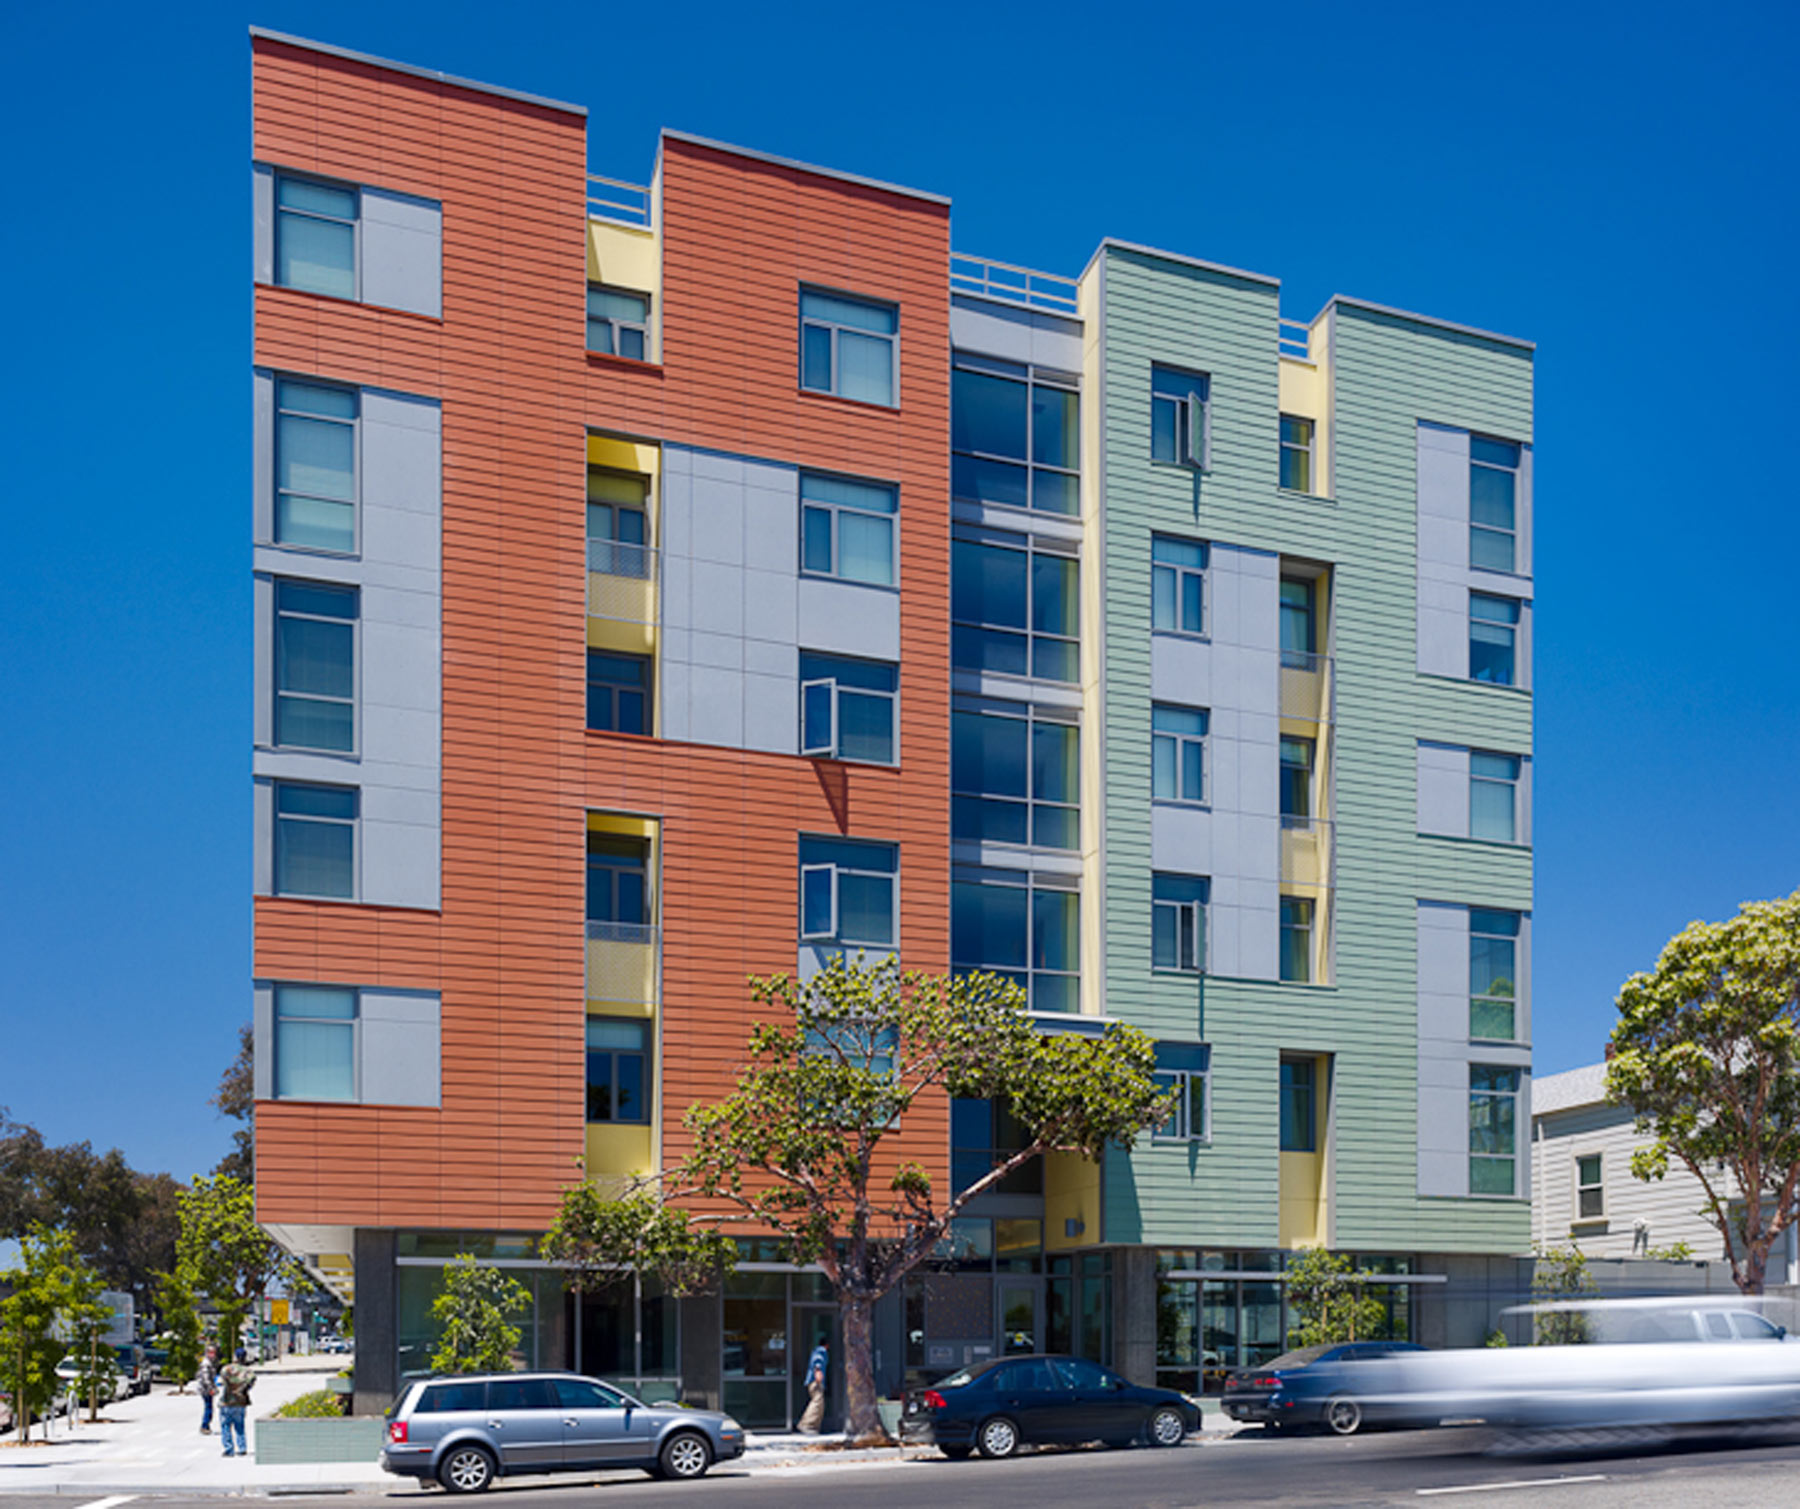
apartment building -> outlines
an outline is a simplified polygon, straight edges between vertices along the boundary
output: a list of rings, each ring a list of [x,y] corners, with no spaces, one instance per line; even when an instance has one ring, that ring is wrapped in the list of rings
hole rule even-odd
[[[721,1402],[751,1424],[784,1424],[805,1401],[794,1370],[836,1320],[821,1278],[754,1236],[722,1293],[677,1301],[646,1280],[575,1298],[534,1250],[566,1184],[659,1170],[683,1154],[682,1113],[728,1089],[749,1028],[747,974],[811,970],[840,949],[1016,977],[1044,1031],[1144,1026],[1181,1109],[1130,1154],[1041,1160],[968,1209],[939,1264],[884,1308],[876,1336],[883,1386],[1003,1350],[1071,1349],[1190,1388],[1280,1348],[1284,1254],[1323,1241],[1380,1268],[1395,1330],[1453,1340],[1481,1263],[1528,1245],[1531,652],[1531,346],[1341,297],[1304,325],[1283,319],[1276,280],[1108,240],[1076,278],[953,254],[945,199],[665,130],[645,185],[587,174],[630,148],[590,140],[581,108],[254,31],[255,1024],[259,1219],[357,1308],[359,1405],[379,1404],[430,1349],[429,1297],[458,1251],[509,1265],[533,1291],[525,1358]],[[909,1118],[899,1141],[941,1183],[966,1179],[1015,1135],[1003,1106],[956,1101]]]

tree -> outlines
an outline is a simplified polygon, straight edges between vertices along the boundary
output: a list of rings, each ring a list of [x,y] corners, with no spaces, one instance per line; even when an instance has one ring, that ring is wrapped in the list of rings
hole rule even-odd
[[[20,1241],[21,1266],[0,1273],[0,1288],[10,1292],[0,1303],[0,1389],[10,1397],[20,1443],[26,1441],[31,1417],[44,1411],[59,1385],[54,1371],[67,1349],[63,1334],[100,1287],[98,1278],[82,1263],[70,1233],[34,1223]]]
[[[444,1269],[439,1294],[432,1300],[432,1315],[440,1329],[440,1339],[429,1364],[436,1373],[480,1373],[513,1370],[512,1355],[520,1345],[522,1331],[507,1318],[531,1307],[530,1293],[522,1282],[496,1267],[480,1265],[471,1254],[463,1253]]]
[[[165,1374],[175,1380],[178,1392],[184,1391],[187,1382],[197,1375],[202,1352],[202,1331],[193,1279],[186,1270],[178,1266],[174,1271],[160,1275],[157,1292],[157,1304],[167,1329]]]
[[[1577,1247],[1550,1246],[1540,1252],[1534,1266],[1532,1288],[1534,1301],[1547,1304],[1566,1304],[1596,1293],[1598,1287],[1589,1271],[1586,1258]],[[1534,1315],[1534,1343],[1540,1345],[1564,1345],[1585,1344],[1593,1340],[1589,1315],[1581,1308],[1539,1309]]]
[[[632,1279],[640,1271],[655,1270],[675,1296],[703,1293],[734,1263],[736,1245],[724,1233],[695,1221],[642,1188],[617,1199],[608,1199],[592,1184],[584,1182],[566,1189],[557,1215],[539,1248],[543,1258],[564,1267],[569,1288],[583,1293]]]
[[[291,1261],[255,1222],[252,1187],[230,1175],[197,1176],[191,1189],[177,1195],[181,1226],[176,1258],[200,1294],[210,1299],[221,1310],[220,1341],[222,1352],[229,1357],[237,1345],[239,1327],[273,1282],[287,1271]]]
[[[246,1022],[239,1029],[237,1054],[222,1074],[217,1090],[210,1102],[221,1114],[241,1124],[232,1132],[233,1148],[215,1165],[215,1175],[228,1175],[248,1184],[254,1183],[254,1027]]]
[[[1633,1173],[1642,1180],[1662,1179],[1674,1161],[1689,1170],[1705,1193],[1704,1213],[1721,1232],[1737,1286],[1745,1293],[1761,1293],[1772,1247],[1794,1223],[1800,1187],[1800,891],[1785,899],[1745,904],[1736,917],[1722,923],[1692,923],[1665,945],[1653,972],[1633,974],[1621,987],[1607,1078],[1609,1098],[1634,1110],[1638,1130],[1654,1139],[1632,1156]]]
[[[603,1201],[575,1189],[565,1195],[563,1237],[584,1241],[590,1257],[664,1270],[663,1242],[673,1236],[675,1270],[694,1259],[693,1221],[720,1234],[734,1224],[786,1237],[795,1262],[818,1262],[837,1299],[843,1328],[849,1435],[857,1439],[882,1435],[874,1387],[872,1314],[875,1303],[935,1253],[959,1211],[1031,1159],[1056,1150],[1098,1159],[1108,1144],[1126,1145],[1169,1115],[1173,1100],[1156,1087],[1153,1043],[1138,1030],[1115,1023],[1102,1034],[1039,1031],[1025,1014],[1025,992],[1014,983],[989,973],[947,978],[902,971],[892,959],[871,967],[838,960],[804,983],[786,975],[750,980],[752,999],[770,1015],[753,1026],[736,1089],[716,1104],[691,1106],[684,1118],[693,1149],[662,1181],[662,1198]],[[993,1167],[962,1191],[937,1192],[924,1169],[889,1150],[913,1111],[944,1095],[1005,1101],[1024,1134],[1017,1150],[997,1153]],[[696,1202],[692,1221],[668,1219],[669,1205]]]
[[[1306,1249],[1286,1270],[1286,1293],[1290,1318],[1288,1344],[1301,1346],[1372,1338],[1387,1322],[1386,1306],[1366,1290],[1371,1273],[1356,1268],[1348,1254],[1330,1252],[1321,1246]]]
[[[68,1326],[73,1337],[68,1354],[74,1361],[76,1375],[74,1380],[77,1397],[87,1397],[90,1423],[97,1422],[101,1401],[112,1402],[118,1376],[118,1360],[108,1336],[114,1311],[93,1297],[98,1294],[101,1280],[89,1270],[91,1290],[84,1284],[87,1297],[76,1300],[67,1313]]]

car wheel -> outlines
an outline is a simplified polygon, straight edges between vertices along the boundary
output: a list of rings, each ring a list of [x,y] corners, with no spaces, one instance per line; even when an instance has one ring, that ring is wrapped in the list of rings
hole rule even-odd
[[[711,1464],[711,1453],[704,1438],[697,1434],[685,1431],[672,1436],[664,1445],[659,1455],[659,1465],[662,1476],[671,1479],[697,1479],[705,1475]]]
[[[999,1459],[1016,1455],[1021,1444],[1021,1437],[1016,1423],[1001,1415],[984,1422],[978,1433],[979,1448],[983,1456],[992,1459]]]
[[[1328,1400],[1323,1410],[1322,1419],[1328,1430],[1337,1435],[1346,1436],[1354,1434],[1362,1425],[1362,1413],[1359,1403],[1348,1395],[1337,1395]]]
[[[1159,1447],[1172,1447],[1182,1445],[1187,1433],[1185,1422],[1180,1412],[1173,1407],[1163,1407],[1153,1412],[1148,1423],[1148,1436],[1152,1445]]]
[[[495,1476],[496,1466],[493,1456],[480,1446],[466,1445],[453,1448],[438,1466],[434,1476],[446,1491],[455,1494],[479,1493],[488,1488]]]
[[[954,1461],[960,1461],[968,1459],[973,1449],[968,1446],[944,1446],[940,1445],[938,1449],[945,1458]]]

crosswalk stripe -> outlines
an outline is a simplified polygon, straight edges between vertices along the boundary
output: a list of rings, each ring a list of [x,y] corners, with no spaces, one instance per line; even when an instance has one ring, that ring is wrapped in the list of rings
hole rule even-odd
[[[133,1501],[136,1495],[116,1495],[98,1499],[79,1506],[79,1509],[115,1509],[119,1506]]]

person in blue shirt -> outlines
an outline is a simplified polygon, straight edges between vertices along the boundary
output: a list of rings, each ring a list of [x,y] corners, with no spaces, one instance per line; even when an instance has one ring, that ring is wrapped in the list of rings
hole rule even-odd
[[[805,1371],[804,1382],[809,1394],[809,1402],[798,1424],[798,1428],[802,1433],[816,1434],[820,1431],[824,1415],[829,1363],[828,1347],[822,1340],[811,1352]]]

